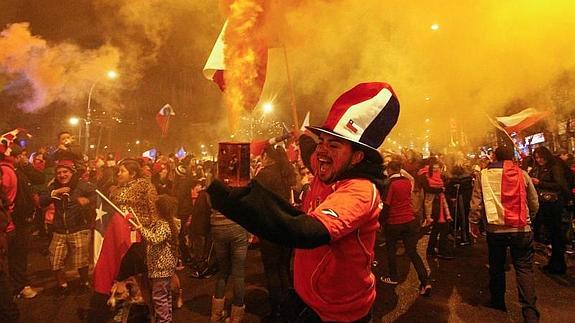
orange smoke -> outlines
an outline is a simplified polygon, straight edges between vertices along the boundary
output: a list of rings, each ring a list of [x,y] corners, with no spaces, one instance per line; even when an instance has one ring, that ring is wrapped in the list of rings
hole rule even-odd
[[[94,50],[82,50],[77,46],[66,42],[53,47],[38,36],[33,36],[30,32],[28,23],[16,23],[7,26],[0,34],[0,73],[8,76],[8,84],[4,86],[6,91],[10,91],[22,97],[19,106],[26,111],[34,111],[57,101],[73,103],[86,97],[90,85],[94,82],[109,69],[113,69],[117,66],[119,59],[119,54],[116,48],[106,45]],[[31,95],[27,95],[26,86],[31,89]]]
[[[240,113],[244,109],[251,112],[259,100],[264,83],[267,60],[267,46],[261,31],[264,14],[264,0],[236,0],[230,5],[228,23],[224,37],[224,41],[226,45],[224,52],[224,60],[226,68],[225,80],[226,88],[224,99],[229,112],[229,124],[231,132],[234,133],[238,126]]]

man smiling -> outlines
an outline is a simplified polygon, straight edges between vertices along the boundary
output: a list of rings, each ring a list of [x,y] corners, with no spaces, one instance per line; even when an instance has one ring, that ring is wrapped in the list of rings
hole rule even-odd
[[[399,114],[399,103],[391,87],[385,83],[361,83],[343,94],[335,101],[323,126],[307,128],[319,137],[316,143],[306,134],[299,137],[303,162],[315,175],[309,192],[303,201],[302,210],[296,209],[264,188],[254,180],[244,188],[230,188],[216,180],[208,189],[213,207],[251,232],[273,242],[295,248],[294,273],[294,291],[284,303],[284,319],[289,322],[313,322],[328,321],[351,322],[371,322],[371,307],[375,297],[375,278],[371,271],[376,231],[379,227],[378,219],[381,208],[380,194],[383,182],[382,159],[377,150],[397,121]]]

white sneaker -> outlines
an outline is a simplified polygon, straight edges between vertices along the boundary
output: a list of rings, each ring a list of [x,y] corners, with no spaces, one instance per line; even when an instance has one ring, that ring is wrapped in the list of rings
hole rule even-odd
[[[36,297],[38,293],[36,293],[38,292],[29,286],[26,286],[21,290],[19,295],[24,298],[29,299]]]

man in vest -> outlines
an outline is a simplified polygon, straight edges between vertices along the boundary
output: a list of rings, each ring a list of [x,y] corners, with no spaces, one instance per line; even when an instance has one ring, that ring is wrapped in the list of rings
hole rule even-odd
[[[505,260],[508,246],[510,251],[517,278],[519,298],[522,308],[522,313],[526,322],[539,322],[539,313],[536,307],[536,298],[533,269],[534,250],[533,245],[533,234],[531,230],[531,215],[535,214],[539,207],[537,192],[528,174],[513,163],[514,154],[511,147],[502,146],[495,149],[495,161],[482,171],[475,184],[472,197],[470,214],[471,232],[475,238],[479,235],[478,224],[482,217],[486,224],[489,264],[491,302],[489,306],[506,312],[505,297]]]
[[[258,236],[284,246],[295,248],[294,269],[294,290],[283,304],[284,319],[290,322],[318,322],[325,321],[354,322],[371,322],[371,307],[376,296],[374,275],[371,271],[376,233],[379,227],[378,217],[382,208],[380,195],[383,184],[383,161],[377,150],[397,121],[399,114],[399,102],[391,87],[386,82],[361,83],[343,94],[335,101],[323,126],[306,128],[318,136],[318,142],[314,142],[309,136],[301,135],[300,143],[303,162],[315,174],[310,189],[304,200],[302,210],[298,210],[254,181],[244,188],[230,188],[216,180],[208,189],[213,207]]]

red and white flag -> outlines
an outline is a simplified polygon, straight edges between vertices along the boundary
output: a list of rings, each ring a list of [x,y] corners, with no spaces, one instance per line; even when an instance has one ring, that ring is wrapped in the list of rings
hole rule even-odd
[[[508,116],[500,117],[496,117],[497,122],[504,128],[507,133],[519,132],[532,126],[546,117],[550,113],[546,111],[541,112],[533,108],[527,108],[518,113]]]
[[[217,84],[221,91],[225,91],[224,72],[225,68],[224,57],[224,40],[223,40],[228,21],[226,20],[210,54],[206,63],[203,70],[203,73],[206,78],[213,81]]]
[[[511,161],[504,161],[502,167],[489,167],[481,171],[481,182],[486,216],[488,224],[499,225],[503,225],[517,228],[521,228],[527,225],[528,210],[525,202],[526,198],[526,187],[522,169]]]
[[[21,128],[17,128],[4,134],[0,136],[0,142],[4,142],[5,146],[10,146],[18,136],[24,135],[28,137],[29,138],[31,138],[31,136],[27,131],[26,129]]]
[[[156,116],[156,121],[158,125],[160,128],[162,137],[166,137],[168,132],[169,125],[169,121],[171,116],[175,116],[175,113],[172,107],[168,104],[165,104],[159,111]]]

